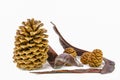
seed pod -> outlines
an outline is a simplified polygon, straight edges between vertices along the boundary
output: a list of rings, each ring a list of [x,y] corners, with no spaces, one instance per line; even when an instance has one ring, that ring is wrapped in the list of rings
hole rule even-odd
[[[76,51],[72,48],[70,47],[66,48],[65,47],[64,53],[70,54],[71,56],[75,58],[77,55]],[[70,64],[66,64],[66,66],[72,66]]]
[[[54,68],[60,68],[65,65],[68,64],[75,66],[77,66],[82,67],[82,66],[77,59],[73,57],[69,54],[65,53],[58,55],[55,60]]]

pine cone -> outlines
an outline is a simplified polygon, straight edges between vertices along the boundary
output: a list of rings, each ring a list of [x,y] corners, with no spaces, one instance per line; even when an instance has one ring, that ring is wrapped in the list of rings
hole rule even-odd
[[[74,57],[78,56],[77,55],[76,51],[72,48],[70,47],[69,47],[65,49],[64,53],[67,53]]]
[[[90,52],[84,52],[81,56],[80,61],[84,64],[88,64],[89,60],[89,56],[90,58],[92,53]]]
[[[23,22],[23,26],[20,26],[16,33],[15,40],[14,57],[13,55],[14,62],[18,63],[17,64],[17,68],[18,67],[22,69],[29,70],[37,69],[41,67],[42,67],[42,66],[46,61],[48,57],[47,53],[48,51],[48,40],[45,38],[48,38],[48,35],[44,34],[48,31],[46,29],[42,28],[43,24],[43,23],[40,22],[42,21],[38,21],[33,19],[28,19],[27,22]]]
[[[72,57],[76,57],[77,55],[76,51],[72,48],[70,47],[69,47],[65,49],[64,53],[70,54]],[[66,66],[72,66],[70,64],[66,64]]]
[[[103,59],[103,55],[101,50],[97,49],[93,50],[93,51],[90,58],[89,59],[89,66],[92,67],[99,67],[101,64]]]

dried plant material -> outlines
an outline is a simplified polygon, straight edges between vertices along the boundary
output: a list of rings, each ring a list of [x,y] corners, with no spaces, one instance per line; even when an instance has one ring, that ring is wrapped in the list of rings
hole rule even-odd
[[[101,69],[76,69],[72,70],[55,70],[49,71],[37,72],[31,72],[29,73],[40,74],[47,74],[60,73],[79,73],[77,74],[84,73],[101,73]]]
[[[115,63],[112,61],[105,58],[102,59],[105,61],[105,64],[103,68],[101,69],[81,69],[67,70],[54,70],[50,71],[36,72],[31,72],[29,73],[42,74],[50,74],[53,73],[51,74],[56,73],[80,73],[78,74],[83,73],[96,73],[105,74],[113,72],[115,68]]]
[[[76,66],[78,66],[82,67],[82,66],[77,59],[73,57],[69,54],[65,53],[58,55],[57,54],[52,48],[53,47],[49,46],[48,57],[47,62],[48,60],[48,62],[51,66],[53,68],[60,68],[65,65],[68,64]]]
[[[89,62],[90,57],[89,59],[90,55],[91,57],[91,52],[84,52],[81,56],[80,61],[84,64],[88,64]]]
[[[102,74],[112,73],[114,71],[115,67],[115,62],[112,61],[108,59],[104,58],[103,59],[105,63],[104,67],[102,68],[101,73]]]
[[[63,48],[66,49],[67,47],[71,47],[75,49],[76,51],[78,56],[80,56],[85,52],[90,52],[82,49],[78,49],[80,48],[75,47],[66,41],[62,36],[56,27],[57,26],[53,23],[51,21],[51,24],[53,24],[53,28],[56,33],[59,37],[59,40]],[[105,61],[105,65],[101,71],[100,72],[100,73],[104,74],[113,72],[115,68],[115,62],[112,61],[105,58],[102,59]],[[91,73],[93,72],[95,71],[91,71]],[[96,71],[99,72],[98,70]],[[81,70],[80,69],[80,71],[81,71]],[[70,70],[70,72],[71,72],[71,71]],[[73,72],[74,74],[74,71]],[[86,70],[86,72],[87,72],[87,71]]]
[[[70,47],[66,48],[64,51],[64,53],[67,53],[74,57],[78,56],[77,55],[76,51],[72,48]]]
[[[81,49],[75,47],[68,43],[63,37],[58,30],[56,26],[52,21],[51,23],[53,26],[54,31],[55,31],[59,38],[60,43],[64,49],[69,48],[67,47],[72,47],[76,52],[78,56],[81,56],[84,52],[88,52],[88,51]]]
[[[90,67],[98,67],[102,64],[103,56],[102,51],[100,49],[97,49],[93,50],[93,51],[89,58],[88,57],[89,62],[88,63]]]
[[[81,56],[80,61],[84,64],[89,64],[90,67],[98,67],[102,64],[103,56],[102,51],[100,49],[97,49],[93,50],[93,52],[84,52]]]
[[[64,52],[65,53],[69,54],[73,57],[75,58],[77,55],[76,51],[72,48],[70,47],[69,47],[65,49]],[[66,64],[66,66],[72,66],[70,64]]]
[[[43,23],[40,22],[42,21],[33,20],[35,19],[28,19],[27,22],[23,22],[23,25],[19,27],[19,28],[16,33],[15,40],[14,56],[13,57],[15,63],[17,63],[17,67],[18,67],[22,69],[29,70],[37,69],[41,67],[42,67],[42,66],[46,61],[48,57],[47,53],[48,51],[49,46],[48,45],[48,39],[47,41],[48,35],[44,33],[48,32],[47,31],[46,29],[42,28],[43,27]]]
[[[78,60],[70,55],[71,54],[64,53],[59,55],[58,55],[55,60],[54,68],[60,68],[65,65],[68,64],[73,66],[77,66],[82,67],[82,63],[81,65]]]
[[[47,53],[48,55],[48,59],[47,60],[49,64],[50,64],[52,68],[54,68],[55,60],[58,55],[52,48],[53,47],[49,46],[49,49]]]

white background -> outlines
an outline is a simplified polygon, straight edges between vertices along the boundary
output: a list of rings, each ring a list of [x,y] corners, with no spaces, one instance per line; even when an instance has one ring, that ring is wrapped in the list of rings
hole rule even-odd
[[[120,78],[119,76],[120,70],[120,48],[120,1],[118,0],[0,0],[0,80],[79,80],[93,80],[91,79],[98,80],[116,80]],[[53,74],[37,75],[29,73],[29,71],[24,71],[17,68],[12,59],[13,55],[14,42],[14,38],[16,31],[21,24],[22,21],[27,21],[25,20],[29,18],[34,18],[43,22],[45,27],[48,31],[49,37],[49,43],[54,49],[59,54],[63,52],[63,50],[59,43],[58,38],[54,31],[53,32],[52,26],[50,23],[50,21],[54,22],[57,26],[60,31],[67,41],[68,41],[75,46],[84,49],[91,51],[96,48],[98,48],[102,50],[104,54],[104,58],[105,57],[112,60],[116,62],[116,68],[114,72],[110,74],[100,75],[102,74]]]

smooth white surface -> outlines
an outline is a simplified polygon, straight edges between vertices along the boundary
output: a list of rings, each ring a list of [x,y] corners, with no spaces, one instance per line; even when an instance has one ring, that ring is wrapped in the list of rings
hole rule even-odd
[[[120,70],[120,18],[120,1],[118,0],[0,0],[0,52],[0,80],[93,80],[91,79],[98,80],[116,80],[120,78],[119,76]],[[50,23],[50,21],[54,22],[57,26],[60,31],[67,41],[77,47],[91,51],[96,48],[97,48],[101,49],[104,53],[104,57],[105,57],[114,61],[115,61],[116,65],[115,71],[113,73],[104,75],[98,74],[50,74],[40,75],[30,74],[29,71],[23,71],[17,68],[12,59],[13,55],[14,42],[14,38],[16,31],[21,24],[22,21],[26,21],[27,18],[34,18],[38,20],[40,20],[45,24],[45,28],[48,29],[49,39],[49,43],[55,50],[59,54],[63,52],[63,50],[59,43],[58,38],[54,31],[53,32],[52,26]]]

